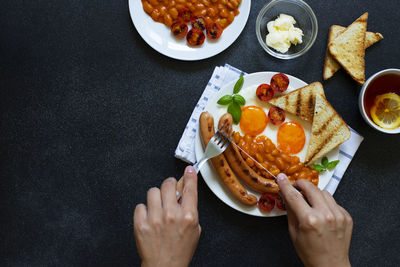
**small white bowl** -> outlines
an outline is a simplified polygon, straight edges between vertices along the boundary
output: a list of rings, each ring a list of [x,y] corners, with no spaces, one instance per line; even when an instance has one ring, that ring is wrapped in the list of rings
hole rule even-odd
[[[395,74],[400,76],[400,69],[386,69],[381,71],[380,71],[370,77],[364,84],[360,92],[359,97],[359,106],[360,112],[363,118],[367,123],[370,126],[376,130],[377,130],[384,133],[392,134],[396,134],[400,133],[400,127],[398,127],[394,129],[386,129],[382,128],[377,125],[370,119],[365,110],[364,103],[364,96],[367,89],[370,83],[377,78],[383,75],[390,74]]]
[[[318,33],[318,24],[316,16],[310,6],[305,2],[301,0],[272,0],[261,9],[256,20],[256,33],[258,41],[264,50],[270,55],[280,59],[292,59],[300,56],[306,53],[311,48],[315,41]],[[300,28],[303,32],[303,42],[300,44],[291,46],[288,52],[282,53],[268,46],[265,39],[268,33],[267,26],[268,22],[276,19],[281,14],[286,14],[294,17],[297,22],[295,26]]]

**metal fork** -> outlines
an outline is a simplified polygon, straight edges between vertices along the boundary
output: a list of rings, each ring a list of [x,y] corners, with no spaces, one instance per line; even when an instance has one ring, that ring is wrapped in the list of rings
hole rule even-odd
[[[231,135],[225,127],[227,125],[223,124],[221,128],[217,130],[217,131],[207,144],[204,155],[193,167],[195,170],[197,174],[201,168],[207,160],[217,156],[224,152],[229,145],[230,143],[230,135]],[[178,182],[177,185],[177,196],[178,200],[181,196],[183,187],[183,175]]]

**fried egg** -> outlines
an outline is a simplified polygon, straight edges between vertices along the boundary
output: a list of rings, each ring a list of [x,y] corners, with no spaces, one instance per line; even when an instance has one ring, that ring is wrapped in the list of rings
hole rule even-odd
[[[242,108],[242,113],[239,126],[243,133],[248,135],[255,136],[256,136],[263,132],[267,126],[269,120],[264,110],[260,107],[253,105],[249,105]]]
[[[288,154],[296,154],[300,152],[303,148],[305,144],[305,140],[306,138],[304,130],[302,126],[298,123],[294,121],[288,121],[279,126],[277,134],[277,145],[278,149]]]
[[[256,93],[257,85],[248,87],[242,89],[239,94],[245,98],[246,102],[242,109],[242,116],[238,125],[233,125],[233,130],[238,132],[242,135],[248,134],[253,136],[264,135],[271,139],[272,142],[281,150],[297,157],[304,162],[310,137],[311,129],[311,124],[287,112],[285,121],[280,125],[275,125],[269,122],[267,114],[271,105],[258,99]],[[221,115],[227,112],[227,106],[218,106],[218,114],[215,118],[217,123]]]

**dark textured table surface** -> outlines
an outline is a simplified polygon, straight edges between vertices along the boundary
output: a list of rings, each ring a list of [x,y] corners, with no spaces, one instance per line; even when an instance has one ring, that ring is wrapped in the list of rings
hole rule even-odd
[[[319,31],[315,44],[303,57],[283,62],[268,56],[259,45],[254,32],[256,16],[265,1],[252,1],[250,17],[242,34],[227,50],[212,58],[197,62],[182,62],[161,55],[144,42],[132,24],[128,10],[128,1],[37,1],[1,0],[0,7],[0,257],[0,266],[138,266],[139,262],[132,232],[132,213],[136,204],[145,201],[147,188],[158,185],[168,176],[180,177],[185,167],[184,163],[174,158],[174,151],[185,125],[215,66],[228,63],[249,73],[270,70],[285,72],[309,82],[322,81],[322,69],[329,26],[333,24],[348,25],[365,11],[369,11],[368,30],[382,32],[385,38],[366,51],[366,76],[389,67],[399,67],[400,52],[399,43],[400,30],[398,16],[400,1],[348,0],[326,1],[308,0],[318,19]],[[360,87],[340,70],[334,77],[324,83],[327,98],[349,124],[366,138],[348,169],[335,195],[337,202],[349,211],[355,222],[350,254],[353,266],[395,266],[399,264],[400,216],[399,135],[384,135],[373,130],[362,120],[357,104]],[[203,231],[192,266],[301,266],[288,235],[286,218],[256,218],[239,213],[225,205],[209,189],[199,178],[199,214]]]

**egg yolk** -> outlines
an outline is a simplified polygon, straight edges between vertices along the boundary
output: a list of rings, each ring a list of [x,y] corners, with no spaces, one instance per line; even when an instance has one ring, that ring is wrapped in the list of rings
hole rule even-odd
[[[243,133],[248,135],[255,136],[263,132],[266,127],[268,123],[268,118],[266,114],[262,108],[255,106],[247,106],[242,109],[242,113],[240,121],[240,127]]]
[[[283,124],[279,127],[277,135],[277,139],[278,149],[285,153],[290,154],[296,154],[300,152],[303,148],[305,144],[306,139],[305,132],[302,126],[298,122],[290,121]]]

